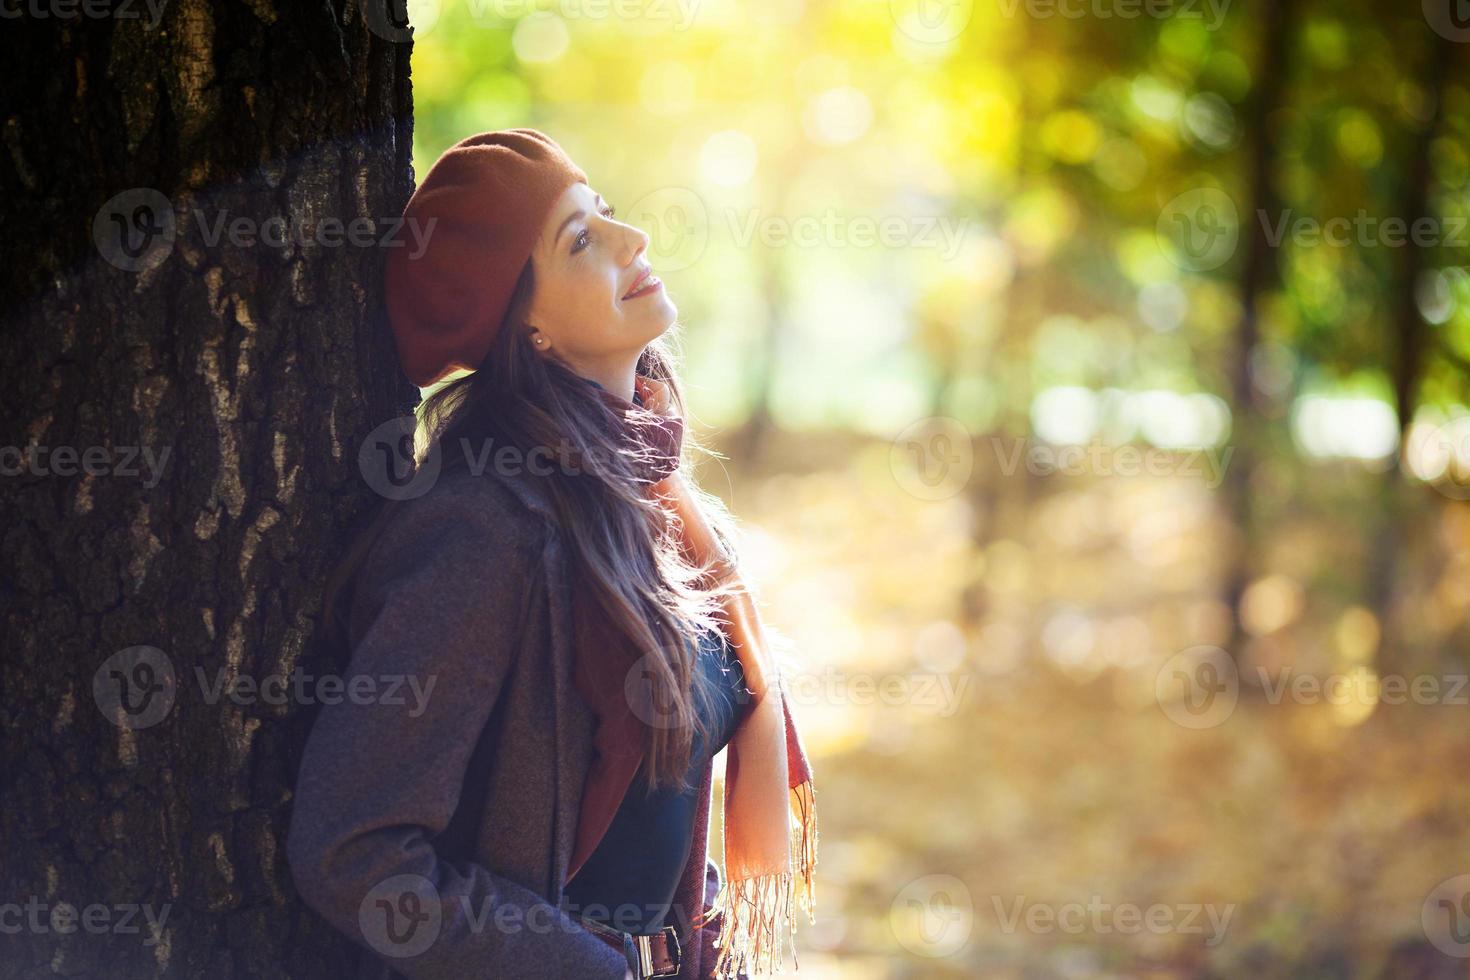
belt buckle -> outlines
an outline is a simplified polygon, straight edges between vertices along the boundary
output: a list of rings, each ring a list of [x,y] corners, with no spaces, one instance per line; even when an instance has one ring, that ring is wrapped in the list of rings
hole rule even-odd
[[[677,976],[682,958],[682,949],[675,927],[665,926],[660,932],[667,935],[672,944],[672,964],[668,971],[654,971],[651,942],[655,935],[633,935],[639,961],[639,975],[644,978],[671,977]]]

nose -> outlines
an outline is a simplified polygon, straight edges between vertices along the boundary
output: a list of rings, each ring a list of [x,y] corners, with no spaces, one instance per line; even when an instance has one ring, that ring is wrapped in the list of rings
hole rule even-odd
[[[625,236],[625,265],[630,265],[645,251],[650,241],[649,235],[641,229],[635,226],[625,224],[626,231]]]

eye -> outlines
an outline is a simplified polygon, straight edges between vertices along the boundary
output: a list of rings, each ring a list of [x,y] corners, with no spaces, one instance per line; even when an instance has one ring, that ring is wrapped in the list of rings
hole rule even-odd
[[[572,253],[575,254],[583,250],[591,242],[590,235],[590,230],[585,229],[575,237]],[[605,205],[600,212],[605,216],[611,218],[616,214],[616,210],[614,206],[610,205]]]

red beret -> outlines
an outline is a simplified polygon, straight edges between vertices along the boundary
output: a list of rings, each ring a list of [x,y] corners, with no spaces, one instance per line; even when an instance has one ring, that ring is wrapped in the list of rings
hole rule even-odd
[[[385,299],[400,361],[408,378],[419,387],[428,387],[458,369],[477,370],[490,349],[506,313],[513,290],[555,202],[573,182],[587,183],[586,175],[551,138],[533,129],[520,128],[477,134],[455,144],[436,161],[405,207],[403,225],[396,231],[385,267]]]

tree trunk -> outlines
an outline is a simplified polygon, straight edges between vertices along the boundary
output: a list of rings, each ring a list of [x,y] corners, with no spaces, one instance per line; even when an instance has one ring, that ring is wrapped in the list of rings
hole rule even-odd
[[[378,302],[383,222],[398,217],[411,189],[410,45],[379,23],[370,31],[356,3],[153,1],[95,18],[84,4],[6,22],[0,43],[10,74],[3,96],[3,237],[0,283],[4,480],[3,660],[0,664],[0,758],[4,758],[0,844],[7,929],[0,929],[0,976],[9,977],[337,977],[353,948],[298,901],[284,857],[297,755],[321,691],[215,691],[216,683],[321,674],[311,650],[323,581],[349,526],[374,499],[356,463],[364,435],[417,399],[400,375]]]
[[[1379,504],[1374,517],[1366,591],[1368,604],[1380,621],[1381,669],[1403,670],[1407,668],[1401,634],[1393,611],[1393,590],[1401,542],[1413,539],[1406,527],[1408,502],[1400,462],[1416,407],[1419,383],[1424,371],[1429,337],[1426,323],[1419,311],[1416,295],[1417,282],[1426,265],[1426,250],[1410,238],[1399,251],[1394,303],[1394,328],[1389,335],[1388,369],[1393,388],[1400,436],[1400,452],[1391,457],[1378,488]],[[1441,127],[1444,80],[1449,66],[1451,41],[1431,30],[1431,51],[1423,85],[1431,106],[1430,117],[1409,142],[1401,200],[1396,212],[1410,228],[1430,213],[1429,194],[1433,177],[1429,159],[1430,148]]]
[[[1227,648],[1238,664],[1243,664],[1247,637],[1241,622],[1241,602],[1251,577],[1256,535],[1250,476],[1259,453],[1265,449],[1266,427],[1250,369],[1251,356],[1259,340],[1259,301],[1275,276],[1275,256],[1258,213],[1273,216],[1280,213],[1280,202],[1271,181],[1272,149],[1276,142],[1269,130],[1273,111],[1280,105],[1288,68],[1287,58],[1292,18],[1292,0],[1264,0],[1257,14],[1261,23],[1261,53],[1254,76],[1259,80],[1245,127],[1252,139],[1249,179],[1249,208],[1241,215],[1244,258],[1240,295],[1241,307],[1230,370],[1234,422],[1232,435],[1236,451],[1221,490],[1236,535],[1225,570],[1224,598],[1232,613],[1232,633]]]
[[[773,390],[783,333],[788,327],[783,321],[787,300],[780,260],[770,249],[762,249],[760,259],[766,314],[753,364],[748,376],[748,385],[751,392],[751,411],[740,435],[740,457],[750,463],[764,461],[768,441],[775,424],[774,412],[772,408]]]

